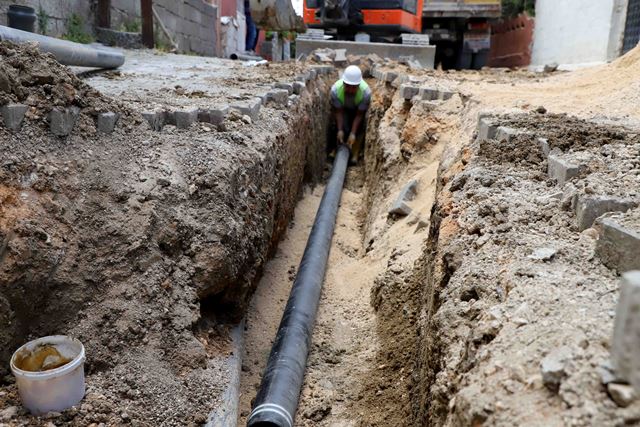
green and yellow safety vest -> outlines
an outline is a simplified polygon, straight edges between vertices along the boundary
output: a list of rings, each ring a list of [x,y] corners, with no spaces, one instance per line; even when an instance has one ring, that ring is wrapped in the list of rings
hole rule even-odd
[[[362,80],[355,95],[355,105],[356,107],[360,105],[364,98],[364,95],[369,86],[364,80]],[[344,106],[345,102],[345,84],[342,78],[336,83],[337,95],[338,99]]]

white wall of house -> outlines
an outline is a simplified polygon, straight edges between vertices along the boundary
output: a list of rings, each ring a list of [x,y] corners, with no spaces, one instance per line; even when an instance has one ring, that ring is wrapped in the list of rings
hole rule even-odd
[[[621,50],[626,16],[627,0],[536,0],[536,17],[532,57],[532,66],[542,66],[546,64],[555,63],[565,66],[572,66],[606,62],[618,56]]]

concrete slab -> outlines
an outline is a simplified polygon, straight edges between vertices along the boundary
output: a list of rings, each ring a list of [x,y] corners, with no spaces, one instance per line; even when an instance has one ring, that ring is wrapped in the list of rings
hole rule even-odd
[[[198,119],[200,122],[209,123],[215,125],[222,123],[226,117],[229,111],[229,106],[222,106],[220,107],[211,108],[205,109],[200,109],[198,112]]]
[[[611,361],[616,375],[632,385],[636,391],[640,391],[640,344],[640,271],[633,271],[622,274],[619,298],[615,317],[613,338],[611,346]]]
[[[192,124],[196,122],[198,118],[198,109],[193,108],[191,109],[179,110],[174,112],[175,121],[176,123],[176,127],[180,129],[185,129],[189,128]]]
[[[274,88],[287,90],[289,94],[292,94],[293,92],[293,84],[289,83],[281,82],[277,82],[279,83],[274,84]]]
[[[387,43],[369,43],[346,41],[324,40],[314,40],[298,38],[296,41],[296,53],[308,55],[315,50],[323,48],[338,49],[346,49],[346,55],[366,55],[374,53],[383,58],[388,58],[398,60],[402,57],[411,56],[425,68],[434,68],[435,50],[435,46],[423,46],[407,45]]]
[[[616,270],[620,273],[635,270],[640,270],[640,229],[633,229],[632,227],[624,225],[614,218],[601,218],[596,222],[600,225],[599,230],[599,238],[596,245],[596,253],[604,264],[608,267]]]
[[[242,114],[250,117],[253,122],[259,119],[259,114],[261,107],[262,102],[260,98],[254,98],[254,99],[247,101],[231,105],[231,109],[234,109],[238,111]]]
[[[267,93],[267,102],[272,102],[279,105],[286,105],[288,100],[289,92],[287,89],[273,89]]]
[[[1,113],[6,127],[12,131],[16,131],[20,130],[25,114],[29,107],[27,105],[19,104],[8,104],[0,107],[0,113]]]
[[[596,219],[606,213],[613,212],[625,212],[637,205],[637,203],[631,200],[622,199],[611,196],[591,196],[583,195],[578,197],[575,210],[577,225],[580,231],[590,228],[594,223]]]

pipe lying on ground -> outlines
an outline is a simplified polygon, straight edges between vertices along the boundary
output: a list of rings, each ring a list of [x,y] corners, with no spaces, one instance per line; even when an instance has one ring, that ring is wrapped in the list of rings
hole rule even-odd
[[[23,31],[4,26],[0,26],[0,41],[10,41],[19,44],[31,42],[36,42],[40,51],[53,54],[56,60],[62,64],[70,66],[76,66],[98,68],[116,68],[124,64],[125,60],[124,54],[114,49],[103,47],[99,48],[59,39]]]
[[[259,55],[255,55],[246,53],[235,52],[237,53],[232,53],[229,58],[233,60],[250,61],[261,61],[265,59]]]
[[[311,338],[326,268],[350,152],[348,147],[341,144],[338,148],[332,172],[326,187],[287,303],[254,405],[253,410],[247,423],[248,427],[293,427],[293,422],[303,381]]]

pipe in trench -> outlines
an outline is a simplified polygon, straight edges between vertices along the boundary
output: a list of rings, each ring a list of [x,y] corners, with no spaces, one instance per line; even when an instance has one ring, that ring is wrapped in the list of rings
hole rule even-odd
[[[246,425],[250,427],[293,427],[293,422],[303,382],[316,314],[327,265],[340,200],[350,153],[349,147],[343,145],[339,145],[332,172],[326,187],[288,300],[251,414]]]
[[[53,54],[56,60],[62,64],[69,66],[76,66],[98,68],[116,68],[124,64],[125,58],[123,53],[114,49],[103,47],[96,47],[54,38],[15,29],[4,26],[0,26],[0,41],[10,41],[18,44],[22,44],[30,42],[36,42],[40,51]]]

